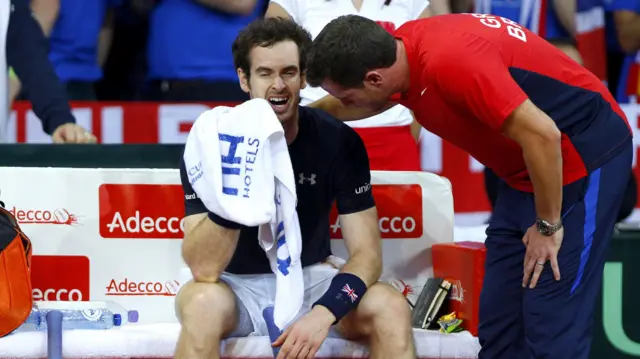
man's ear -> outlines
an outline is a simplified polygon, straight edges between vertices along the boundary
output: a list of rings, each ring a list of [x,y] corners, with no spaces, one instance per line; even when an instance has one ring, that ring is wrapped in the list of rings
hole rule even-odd
[[[240,68],[237,69],[237,74],[239,81],[240,86],[242,90],[246,93],[250,92],[249,80],[247,74]]]
[[[379,71],[370,71],[365,74],[364,83],[374,87],[380,87],[383,83],[383,78]]]
[[[307,84],[306,77],[306,72],[302,72],[301,75],[301,84],[300,89],[302,89],[306,88]]]

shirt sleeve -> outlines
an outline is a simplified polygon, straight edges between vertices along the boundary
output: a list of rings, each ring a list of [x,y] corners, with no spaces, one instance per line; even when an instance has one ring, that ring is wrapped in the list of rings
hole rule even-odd
[[[425,0],[413,0],[412,3],[412,10],[411,19],[414,20],[419,18],[420,16],[429,5],[431,1]]]
[[[331,172],[331,179],[339,215],[355,213],[374,207],[375,203],[372,193],[371,186],[371,175],[367,151],[361,138],[354,130],[349,127],[345,126],[341,138],[339,150],[337,156],[334,160]]]
[[[184,194],[185,217],[191,215],[203,213],[209,212],[203,203],[198,197],[191,185],[188,178],[187,173],[186,166],[183,158],[181,158],[179,167],[180,173],[181,182]]]
[[[269,1],[279,5],[287,12],[296,23],[301,24],[302,20],[302,13],[301,8],[302,6],[301,2],[306,0],[271,0]]]
[[[49,49],[47,40],[39,25],[33,16],[27,0],[11,0],[12,10],[7,31],[6,48],[8,65],[12,67],[23,86],[25,92],[32,105],[34,112],[42,122],[43,130],[48,134],[52,134],[56,128],[65,123],[75,123],[75,119],[72,115],[65,89],[55,72],[53,67],[48,58]]]
[[[433,83],[444,99],[450,103],[473,115],[479,120],[497,131],[501,131],[501,127],[508,116],[529,97],[519,86],[512,77],[501,55],[493,44],[483,39],[474,37],[471,41],[467,39],[456,43],[455,48],[443,49],[432,56],[432,65],[427,64],[427,69],[424,75],[427,79],[426,84]],[[434,81],[429,81],[430,76]]]
[[[640,0],[612,0],[608,1],[605,1],[605,7],[607,11],[625,11],[623,10],[632,11],[636,11],[640,10]]]

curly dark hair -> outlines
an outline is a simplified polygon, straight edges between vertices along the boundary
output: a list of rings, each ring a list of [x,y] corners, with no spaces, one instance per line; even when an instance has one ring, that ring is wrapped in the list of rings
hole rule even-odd
[[[356,15],[345,15],[337,18],[328,23],[314,41],[310,51],[308,60],[307,81],[311,86],[318,87],[326,78],[345,88],[355,88],[362,87],[365,74],[371,70],[390,67],[395,63],[397,46],[395,38],[382,27],[372,20]]]
[[[249,54],[253,48],[258,46],[263,47],[270,47],[278,43],[285,41],[292,41],[297,45],[300,59],[299,67],[301,72],[305,74],[307,67],[307,55],[312,43],[312,39],[310,33],[292,20],[276,17],[255,20],[241,30],[232,45],[232,50],[235,67],[243,70],[247,77],[249,77],[251,65]]]

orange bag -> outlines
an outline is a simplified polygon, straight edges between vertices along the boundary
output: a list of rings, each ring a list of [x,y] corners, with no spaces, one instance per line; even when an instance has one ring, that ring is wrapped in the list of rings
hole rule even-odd
[[[33,305],[30,269],[32,252],[31,241],[21,230],[17,221],[13,215],[4,208],[4,203],[0,202],[0,337],[7,335],[24,323],[31,311]]]

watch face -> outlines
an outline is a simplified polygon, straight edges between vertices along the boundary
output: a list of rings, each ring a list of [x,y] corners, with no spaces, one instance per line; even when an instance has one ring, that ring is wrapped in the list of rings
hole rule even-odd
[[[550,236],[557,232],[561,227],[561,223],[556,224],[552,225],[546,221],[542,220],[538,220],[537,223],[537,227],[540,233],[545,236]]]

